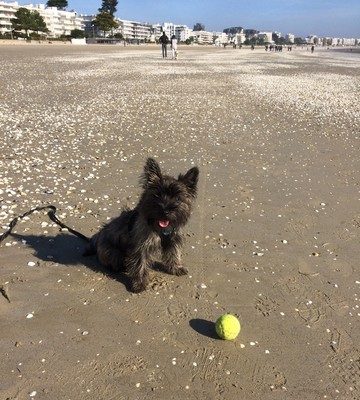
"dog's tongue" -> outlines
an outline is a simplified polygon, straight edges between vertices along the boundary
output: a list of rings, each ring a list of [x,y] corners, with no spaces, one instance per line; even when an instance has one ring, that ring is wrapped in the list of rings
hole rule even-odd
[[[161,228],[166,228],[168,227],[170,223],[169,220],[159,220],[158,223]]]

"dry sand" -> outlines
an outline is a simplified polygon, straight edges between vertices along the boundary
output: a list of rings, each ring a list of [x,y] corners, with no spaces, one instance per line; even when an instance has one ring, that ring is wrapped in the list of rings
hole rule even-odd
[[[149,290],[136,296],[127,291],[122,277],[106,275],[94,258],[82,258],[83,241],[53,225],[43,213],[22,221],[0,247],[0,399],[96,400],[171,399],[268,400],[360,399],[360,301],[359,244],[360,222],[359,139],[360,117],[359,54],[297,51],[278,54],[245,50],[202,48],[181,48],[179,61],[161,60],[159,48],[40,46],[0,46],[0,233],[13,217],[41,204],[55,204],[63,221],[90,236],[108,219],[117,215],[122,205],[135,203],[139,194],[137,180],[147,156],[157,158],[165,172],[176,174],[195,164],[201,168],[198,202],[187,231],[184,259],[191,273],[185,277],[173,277],[154,270]],[[240,336],[232,343],[215,338],[213,322],[224,312],[236,313],[242,325]]]

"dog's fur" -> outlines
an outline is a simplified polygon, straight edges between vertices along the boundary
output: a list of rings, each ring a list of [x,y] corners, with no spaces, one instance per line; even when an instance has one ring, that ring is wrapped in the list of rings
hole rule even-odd
[[[177,179],[167,175],[163,175],[157,162],[149,157],[146,162],[141,180],[143,192],[137,205],[134,209],[126,209],[116,218],[107,224],[91,238],[90,244],[84,255],[96,254],[102,264],[116,272],[120,271],[124,272],[130,277],[131,283],[130,289],[134,292],[140,292],[146,289],[149,279],[148,269],[156,260],[157,256],[161,256],[161,269],[168,273],[180,276],[187,274],[187,269],[181,265],[181,247],[183,240],[181,229],[187,222],[190,216],[193,203],[196,197],[199,169],[195,167],[191,168],[185,175],[180,174]]]

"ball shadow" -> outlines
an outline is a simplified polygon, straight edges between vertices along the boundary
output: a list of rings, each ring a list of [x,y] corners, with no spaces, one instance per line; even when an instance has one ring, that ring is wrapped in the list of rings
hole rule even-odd
[[[209,338],[214,339],[220,340],[216,333],[215,327],[215,323],[211,321],[209,321],[202,319],[197,319],[191,319],[189,322],[190,327],[200,334]]]

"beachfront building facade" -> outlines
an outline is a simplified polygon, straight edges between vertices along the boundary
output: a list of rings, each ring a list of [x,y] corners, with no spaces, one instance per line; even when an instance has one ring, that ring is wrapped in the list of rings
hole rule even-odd
[[[48,36],[56,38],[58,37],[70,35],[72,30],[78,29],[79,30],[84,30],[84,24],[83,20],[80,15],[73,11],[68,11],[60,10],[55,7],[48,7],[44,4],[40,4],[34,5],[30,4],[30,5],[23,6],[31,11],[38,11],[43,18],[46,24],[49,31]]]
[[[60,10],[55,7],[48,7],[44,4],[39,4],[35,5],[31,4],[27,5],[20,5],[16,2],[10,3],[4,2],[0,2],[0,32],[5,33],[10,33],[12,30],[11,19],[15,19],[15,14],[19,8],[25,8],[31,11],[38,11],[43,18],[49,31],[48,36],[53,38],[60,37],[63,35],[70,35],[72,30],[78,29],[83,31],[84,27],[84,22],[80,15],[73,11],[66,11]]]
[[[115,20],[118,22],[119,26],[113,33],[121,33],[124,39],[128,41],[143,41],[150,40],[153,31],[151,24],[133,21],[118,19]]]
[[[226,33],[222,32],[213,32],[213,42],[214,42],[216,46],[219,46],[230,43],[229,42],[229,37]]]
[[[176,31],[176,26],[178,26],[172,23],[166,22],[162,25],[162,31],[167,35],[169,39],[174,35],[175,35]]]
[[[209,44],[213,44],[214,40],[213,34],[212,32],[202,31],[193,31],[193,36],[195,40],[197,43],[202,45]]]
[[[285,38],[288,43],[294,43],[295,39],[295,35],[290,33],[288,33]]]
[[[187,26],[185,25],[177,25],[175,29],[175,35],[178,41],[180,42],[184,42],[194,36],[193,30]]]
[[[12,25],[11,21],[15,16],[15,14],[19,7],[18,3],[16,2],[8,3],[10,2],[4,2],[0,1],[0,33],[3,34],[7,33],[11,33],[12,29]]]
[[[342,38],[341,37],[339,45],[340,44],[342,46],[354,46],[356,43],[356,39],[354,38]]]
[[[258,38],[263,40],[266,43],[273,43],[273,41],[272,37],[273,33],[271,32],[259,32],[257,36]]]

